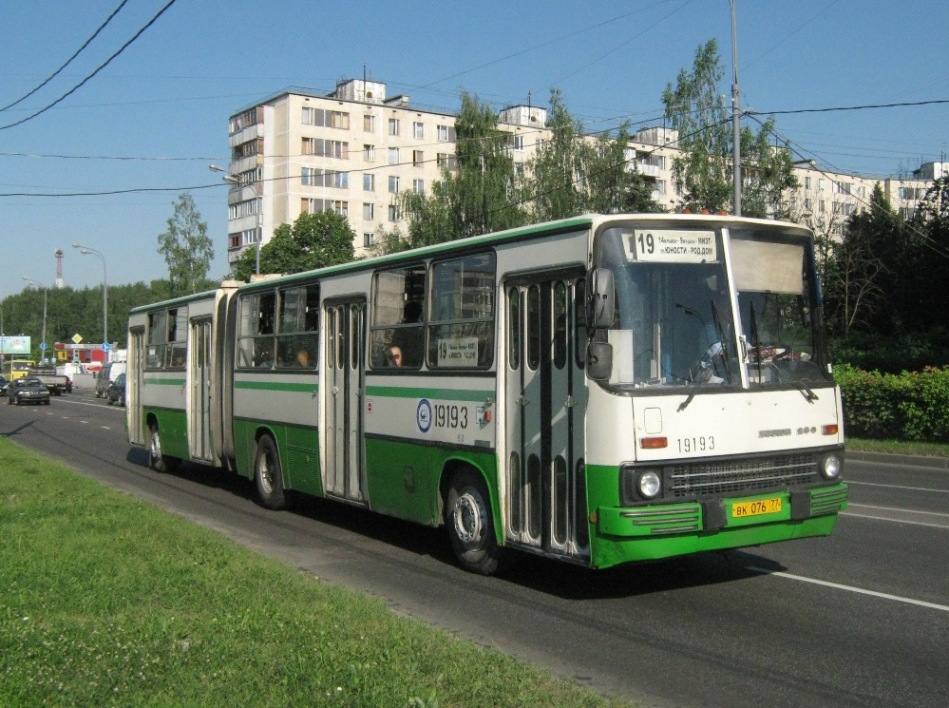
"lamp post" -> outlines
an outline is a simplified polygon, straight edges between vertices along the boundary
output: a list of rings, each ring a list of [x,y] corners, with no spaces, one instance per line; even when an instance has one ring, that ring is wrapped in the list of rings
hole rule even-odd
[[[73,243],[71,247],[79,249],[82,255],[95,255],[102,261],[103,271],[103,283],[102,287],[103,301],[103,333],[102,344],[108,344],[107,325],[107,274],[106,261],[103,254],[96,249],[81,245],[77,243]]]
[[[257,208],[257,224],[255,236],[256,247],[255,266],[255,274],[260,275],[260,254],[263,231],[263,225],[262,220],[263,216],[262,211],[263,202],[257,188],[256,184],[248,184],[247,186],[252,190]],[[223,173],[223,181],[242,188],[238,177],[229,173],[227,170],[217,165],[212,164],[208,166],[210,171]]]
[[[40,346],[42,363],[45,365],[46,351],[46,334],[47,312],[47,305],[48,289],[38,281],[25,276],[23,276],[23,279],[32,285],[43,289],[44,299],[42,322],[42,327],[41,342]]]

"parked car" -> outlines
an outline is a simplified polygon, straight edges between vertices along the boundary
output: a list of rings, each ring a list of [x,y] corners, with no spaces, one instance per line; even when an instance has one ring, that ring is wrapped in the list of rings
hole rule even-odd
[[[126,371],[126,362],[111,362],[103,365],[96,375],[95,390],[95,398],[101,398],[106,397],[109,388],[113,381],[121,374]]]
[[[20,378],[13,382],[7,387],[8,395],[8,404],[14,404],[19,405],[27,403],[42,404],[50,405],[50,394],[46,385],[38,378],[34,377]]]
[[[0,396],[5,396],[7,393],[7,389],[9,382],[6,377],[0,374]]]
[[[121,406],[125,406],[126,400],[126,373],[121,373],[109,386],[106,393],[109,406],[118,401]]]

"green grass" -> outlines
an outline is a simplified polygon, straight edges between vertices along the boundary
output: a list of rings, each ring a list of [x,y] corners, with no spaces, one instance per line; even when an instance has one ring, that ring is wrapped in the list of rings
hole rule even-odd
[[[4,706],[76,705],[165,706],[289,706],[335,704],[351,706],[581,706],[620,705],[553,676],[413,620],[395,616],[381,602],[326,583],[246,549],[224,537],[89,480],[0,438],[0,703]]]
[[[880,440],[848,438],[846,444],[848,450],[867,452],[875,452],[902,455],[914,455],[944,457],[949,457],[949,445],[936,443],[889,440]]]

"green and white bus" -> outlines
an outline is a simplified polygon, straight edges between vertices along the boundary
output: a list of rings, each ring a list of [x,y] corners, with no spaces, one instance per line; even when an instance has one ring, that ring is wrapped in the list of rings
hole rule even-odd
[[[136,308],[130,313],[127,406],[129,442],[148,449],[151,466],[162,470],[184,460],[225,468],[254,481],[264,506],[285,507],[291,492],[325,497],[430,526],[445,526],[462,567],[491,574],[517,549],[600,569],[636,561],[830,534],[847,501],[841,400],[825,349],[812,234],[803,227],[775,221],[681,214],[677,215],[590,215],[489,234],[294,275],[223,284],[212,292]]]

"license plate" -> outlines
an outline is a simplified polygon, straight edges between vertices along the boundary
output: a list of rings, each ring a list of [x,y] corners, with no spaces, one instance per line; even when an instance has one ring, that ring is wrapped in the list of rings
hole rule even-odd
[[[744,502],[732,503],[732,518],[742,518],[773,513],[782,511],[783,506],[781,497]]]

